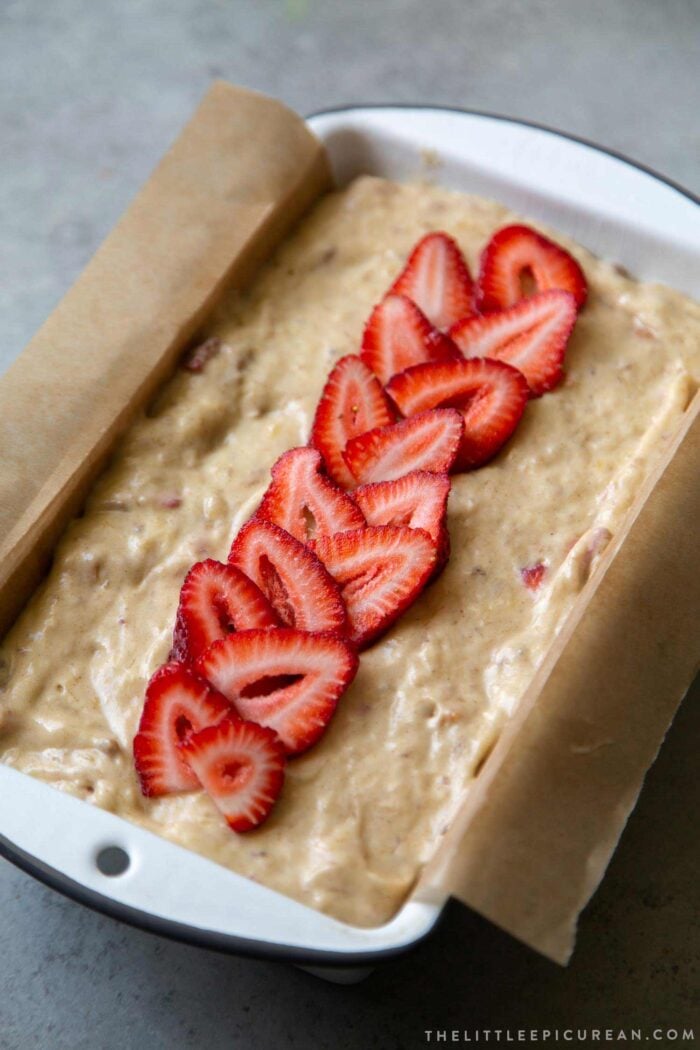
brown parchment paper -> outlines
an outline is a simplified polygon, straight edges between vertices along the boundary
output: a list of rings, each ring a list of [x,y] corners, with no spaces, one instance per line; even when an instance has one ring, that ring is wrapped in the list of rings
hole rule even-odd
[[[300,119],[273,100],[218,82],[72,289],[0,383],[0,631],[8,627],[38,581],[54,543],[121,431],[161,384],[225,286],[243,284],[303,211],[331,182],[324,151]],[[597,885],[677,705],[698,663],[700,600],[697,523],[700,518],[700,404],[697,399],[681,431],[644,489],[576,606],[518,710],[498,742],[416,890],[417,897],[442,899],[448,891],[550,958],[565,962],[572,948],[577,916]]]
[[[503,928],[557,962],[566,963],[574,947],[577,917],[598,886],[670,723],[700,663],[700,392],[686,411],[681,428],[640,491],[622,527],[610,545],[484,767],[437,854],[425,870],[416,895],[428,899],[449,892]]]
[[[36,583],[61,529],[80,505],[87,487],[117,437],[170,372],[179,353],[225,286],[245,282],[265,254],[331,180],[324,150],[301,119],[274,100],[219,82],[210,89],[196,113],[70,291],[0,382],[0,632],[9,625]]]

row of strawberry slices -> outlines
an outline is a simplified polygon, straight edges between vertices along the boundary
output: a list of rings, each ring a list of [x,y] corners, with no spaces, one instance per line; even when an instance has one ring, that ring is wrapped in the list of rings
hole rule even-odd
[[[343,357],[332,370],[317,408],[309,446],[288,451],[273,465],[271,482],[257,511],[235,538],[226,564],[209,559],[194,565],[182,586],[170,660],[151,678],[133,751],[142,793],[155,796],[203,787],[236,832],[254,828],[267,817],[282,788],[285,760],[310,748],[323,734],[340,698],[357,673],[359,652],[386,631],[444,565],[450,553],[446,513],[451,471],[473,469],[490,460],[514,432],[529,397],[539,396],[560,381],[566,344],[587,292],[578,264],[563,249],[524,226],[499,230],[484,251],[476,286],[456,243],[444,233],[429,234],[415,247],[401,275],[368,320],[360,354]]]
[[[182,587],[169,662],[151,678],[133,751],[142,792],[151,797],[204,786],[235,831],[244,831],[261,823],[281,790],[284,759],[307,750],[324,733],[339,700],[358,671],[358,652],[377,638],[416,597],[449,553],[445,516],[450,486],[449,476],[416,471],[393,482],[362,486],[350,496],[326,477],[319,452],[307,446],[286,452],[275,464],[271,484],[257,512],[236,537],[226,564],[209,559],[192,566]],[[401,519],[406,525],[385,524]]]

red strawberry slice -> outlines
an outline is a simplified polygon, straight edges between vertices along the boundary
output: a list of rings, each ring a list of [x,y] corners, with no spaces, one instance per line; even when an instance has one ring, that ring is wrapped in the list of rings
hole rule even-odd
[[[354,498],[364,514],[368,525],[374,526],[387,525],[399,526],[404,525],[414,529],[421,529],[430,536],[438,552],[439,564],[444,563],[449,555],[449,536],[445,523],[447,503],[451,485],[448,473],[432,473],[424,471],[414,471],[394,480],[360,486],[353,492]]]
[[[404,295],[411,299],[437,328],[447,328],[460,319],[474,312],[474,292],[472,279],[465,260],[456,242],[444,232],[432,232],[423,237],[414,248],[403,271],[392,286],[391,291]]]
[[[416,598],[434,571],[437,554],[434,544],[426,532],[404,526],[385,525],[360,529],[313,541],[312,546],[339,584],[348,612],[351,640],[359,647],[364,647],[383,633]]]
[[[415,366],[395,377],[388,385],[387,390],[402,412],[407,415],[444,405],[459,409],[463,417],[464,431],[456,463],[457,469],[468,469],[479,466],[491,459],[513,433],[523,413],[529,394],[527,382],[519,371],[506,363],[485,358],[473,358],[466,360]]]
[[[438,472],[448,472],[457,456],[463,433],[463,423],[459,412],[453,409],[440,409],[420,414],[388,426],[374,429],[349,441],[344,454],[348,467],[359,483],[367,483],[392,480],[415,470]],[[441,367],[438,365],[419,365],[414,368]]]
[[[238,568],[209,559],[194,565],[187,575],[182,588],[173,639],[172,658],[183,661],[194,660],[214,641],[236,630],[278,625],[279,621],[266,597],[255,584]]]
[[[285,757],[281,744],[274,732],[254,723],[244,721],[234,715],[189,737],[180,747],[182,756],[201,785],[224,816],[231,829],[237,832],[245,832],[264,823],[283,788]]]
[[[451,329],[451,334],[466,358],[487,357],[505,361],[515,367],[524,374],[533,395],[538,396],[555,387],[564,375],[562,366],[567,343],[575,322],[577,310],[574,296],[570,292],[555,289],[538,293],[506,309],[461,321]]]
[[[171,662],[160,668],[152,677],[147,687],[145,702],[137,733],[133,742],[134,761],[142,793],[150,797],[189,790],[197,786],[197,779],[182,758],[178,747],[188,736],[218,722],[232,711],[230,703],[181,663]]]
[[[451,339],[432,325],[414,302],[402,295],[390,294],[375,307],[364,330],[361,355],[365,364],[384,384],[395,374],[414,364],[432,360],[443,360],[462,356]]]
[[[322,453],[329,475],[343,488],[354,486],[354,480],[345,463],[342,453],[350,439],[373,428],[386,425],[392,422],[395,415],[380,383],[358,356],[348,355],[338,361],[333,369],[323,390],[313,424],[310,443]]]
[[[305,632],[290,628],[280,628],[272,631],[260,630],[240,632],[214,644],[198,663],[198,670],[231,701],[241,716],[275,730],[289,755],[296,754],[310,747],[323,733],[342,694],[355,676],[358,665],[357,653],[346,641],[331,633]]]
[[[510,307],[528,295],[528,283],[534,292],[558,289],[570,292],[574,296],[578,310],[584,305],[587,297],[587,281],[577,261],[560,246],[526,225],[512,225],[501,229],[494,234],[481,255],[477,297],[480,310],[486,312]]]
[[[337,486],[322,472],[323,462],[320,452],[311,447],[299,447],[284,453],[272,468],[272,481],[255,516],[273,522],[304,543],[315,536],[331,534],[363,526],[364,517],[352,498]]]
[[[228,560],[235,565],[258,585],[283,624],[307,631],[335,631],[345,633],[347,623],[344,605],[334,581],[311,550],[277,525],[254,518],[243,527],[234,541]]]

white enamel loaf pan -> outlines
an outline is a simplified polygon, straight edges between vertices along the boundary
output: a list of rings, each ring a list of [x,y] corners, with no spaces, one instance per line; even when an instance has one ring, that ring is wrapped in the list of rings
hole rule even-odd
[[[645,169],[599,148],[543,128],[490,115],[428,107],[352,107],[314,115],[308,124],[326,145],[339,184],[365,172],[404,180],[426,174],[447,186],[496,198],[513,208],[569,233],[597,254],[619,261],[640,277],[662,281],[700,297],[700,209],[692,195]],[[359,929],[334,920],[29,777],[0,765],[0,852],[18,866],[68,896],[102,912],[153,932],[219,950],[288,959],[313,966],[359,968],[408,949],[432,930],[445,902],[408,900],[390,923],[375,929]],[[120,875],[102,874],[96,859],[107,847],[118,847],[128,855],[128,868]]]

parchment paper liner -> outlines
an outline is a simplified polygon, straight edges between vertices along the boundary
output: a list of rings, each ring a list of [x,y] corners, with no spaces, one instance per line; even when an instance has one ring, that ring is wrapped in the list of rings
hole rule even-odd
[[[414,892],[420,898],[441,900],[450,892],[535,949],[562,963],[573,948],[577,917],[600,880],[671,719],[697,667],[700,602],[696,523],[700,518],[700,400],[696,397],[674,442],[652,475],[577,603],[514,716],[497,743]],[[217,82],[91,263],[0,383],[0,630],[8,627],[37,584],[54,544],[119,435],[158,388],[224,288],[243,285],[303,211],[331,182],[323,148],[299,119],[276,101]]]
[[[120,433],[170,373],[177,358],[225,286],[245,283],[272,247],[318,194],[331,184],[325,152],[301,120],[276,101],[218,82],[69,292],[0,382],[0,631],[8,626],[37,582],[48,555],[67,520],[79,508],[88,487]]]

